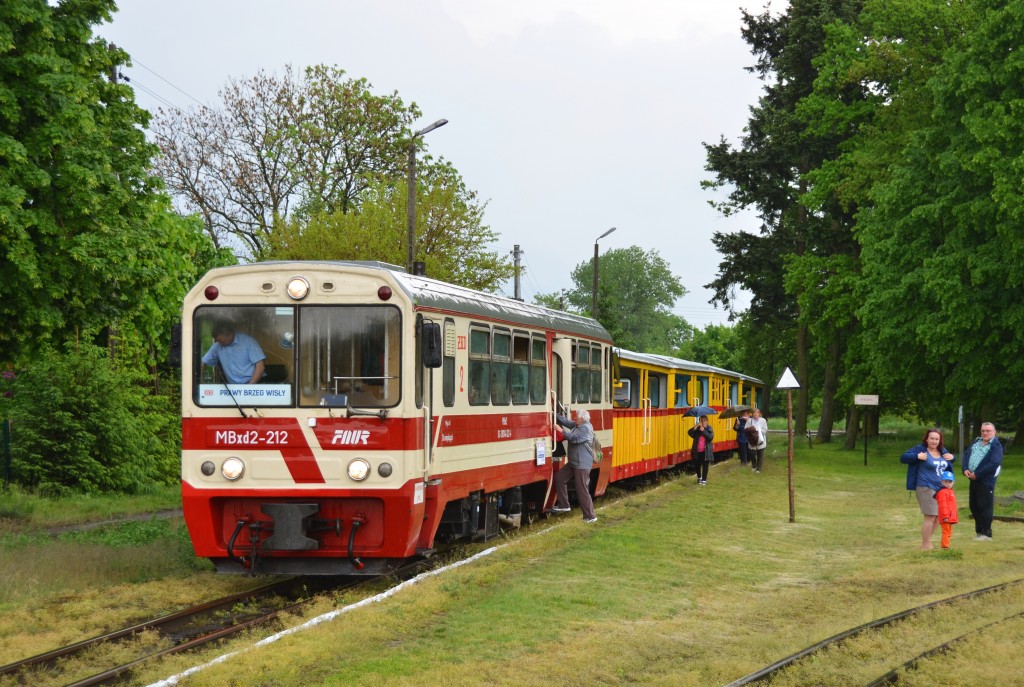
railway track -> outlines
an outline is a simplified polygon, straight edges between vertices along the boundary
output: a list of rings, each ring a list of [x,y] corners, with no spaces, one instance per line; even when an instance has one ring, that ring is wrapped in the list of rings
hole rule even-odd
[[[165,656],[194,650],[251,628],[269,625],[283,614],[294,611],[310,602],[312,595],[324,591],[341,591],[372,583],[379,579],[360,576],[345,578],[291,578],[180,610],[176,612],[29,657],[0,667],[0,684],[54,684],[55,677],[66,687],[88,687],[113,684],[121,681],[140,666]],[[97,670],[95,655],[103,655],[102,646],[132,642],[144,633],[155,633],[160,637],[155,641],[146,641],[148,646],[129,660]],[[390,574],[400,579],[414,575],[431,564],[421,559]]]
[[[805,661],[825,661],[820,657],[826,650],[833,649],[860,636],[879,631],[889,626],[921,616],[926,612],[947,608],[974,598],[1020,588],[1024,583],[1024,577],[1010,582],[985,587],[908,609],[849,629],[816,643],[780,660],[730,683],[725,687],[739,687],[767,681],[775,682],[785,671],[797,668]],[[911,669],[927,658],[946,651],[956,644],[988,631],[1002,623],[1024,617],[1024,610],[1005,614],[993,621],[971,628],[968,632],[947,638],[879,676],[865,683],[865,687],[878,687],[895,684],[903,671]]]

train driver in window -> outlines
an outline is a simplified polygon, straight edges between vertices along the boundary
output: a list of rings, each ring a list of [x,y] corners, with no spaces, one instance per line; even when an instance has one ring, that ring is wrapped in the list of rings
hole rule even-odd
[[[237,332],[231,324],[222,322],[215,326],[213,334],[214,342],[202,358],[202,364],[218,368],[229,384],[251,384],[260,382],[265,373],[265,354],[256,340],[245,333]]]

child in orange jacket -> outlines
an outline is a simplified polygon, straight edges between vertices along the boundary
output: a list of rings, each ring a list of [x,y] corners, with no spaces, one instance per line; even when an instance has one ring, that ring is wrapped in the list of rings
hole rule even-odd
[[[949,549],[952,531],[952,525],[958,523],[958,509],[955,494],[953,490],[954,476],[951,471],[945,471],[940,476],[942,487],[936,492],[935,497],[938,504],[938,518],[942,531],[941,544],[942,549]]]

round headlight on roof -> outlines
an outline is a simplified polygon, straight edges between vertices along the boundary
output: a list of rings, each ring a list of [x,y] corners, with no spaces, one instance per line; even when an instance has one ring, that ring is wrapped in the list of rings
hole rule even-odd
[[[294,300],[300,300],[304,298],[308,295],[310,287],[309,282],[305,278],[296,276],[290,279],[287,285],[287,292],[290,298]]]
[[[351,461],[348,466],[348,474],[351,479],[355,481],[362,481],[366,479],[370,472],[370,465],[365,459],[358,458]]]
[[[237,457],[228,457],[221,466],[221,472],[224,478],[230,481],[236,481],[243,475],[245,467],[243,461]]]

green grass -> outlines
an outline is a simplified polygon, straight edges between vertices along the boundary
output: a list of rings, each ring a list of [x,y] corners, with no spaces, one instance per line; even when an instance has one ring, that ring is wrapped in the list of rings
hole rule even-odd
[[[156,486],[151,493],[139,495],[77,495],[50,498],[31,493],[14,486],[0,492],[0,535],[14,531],[25,531],[65,525],[100,521],[124,516],[177,508],[181,507],[180,484]]]
[[[866,467],[861,450],[841,451],[836,445],[794,448],[795,522],[789,522],[786,442],[771,437],[765,472],[756,476],[732,460],[713,469],[707,487],[697,488],[689,476],[600,507],[598,524],[586,525],[575,515],[560,518],[555,528],[508,538],[510,545],[481,560],[425,581],[385,601],[210,668],[189,678],[188,685],[344,685],[358,682],[383,687],[394,685],[692,685],[724,684],[843,629],[929,601],[1021,575],[1022,525],[997,523],[994,543],[973,543],[969,520],[956,527],[951,551],[918,551],[921,515],[905,488],[905,468],[897,459],[910,443],[896,441],[871,443]],[[144,677],[151,682],[204,660],[175,659]],[[999,493],[1020,483],[1021,458],[1010,456]],[[984,657],[1014,674],[1020,647]],[[810,684],[844,684],[812,678]],[[972,616],[943,622],[971,622]],[[251,647],[251,639],[233,647]]]

